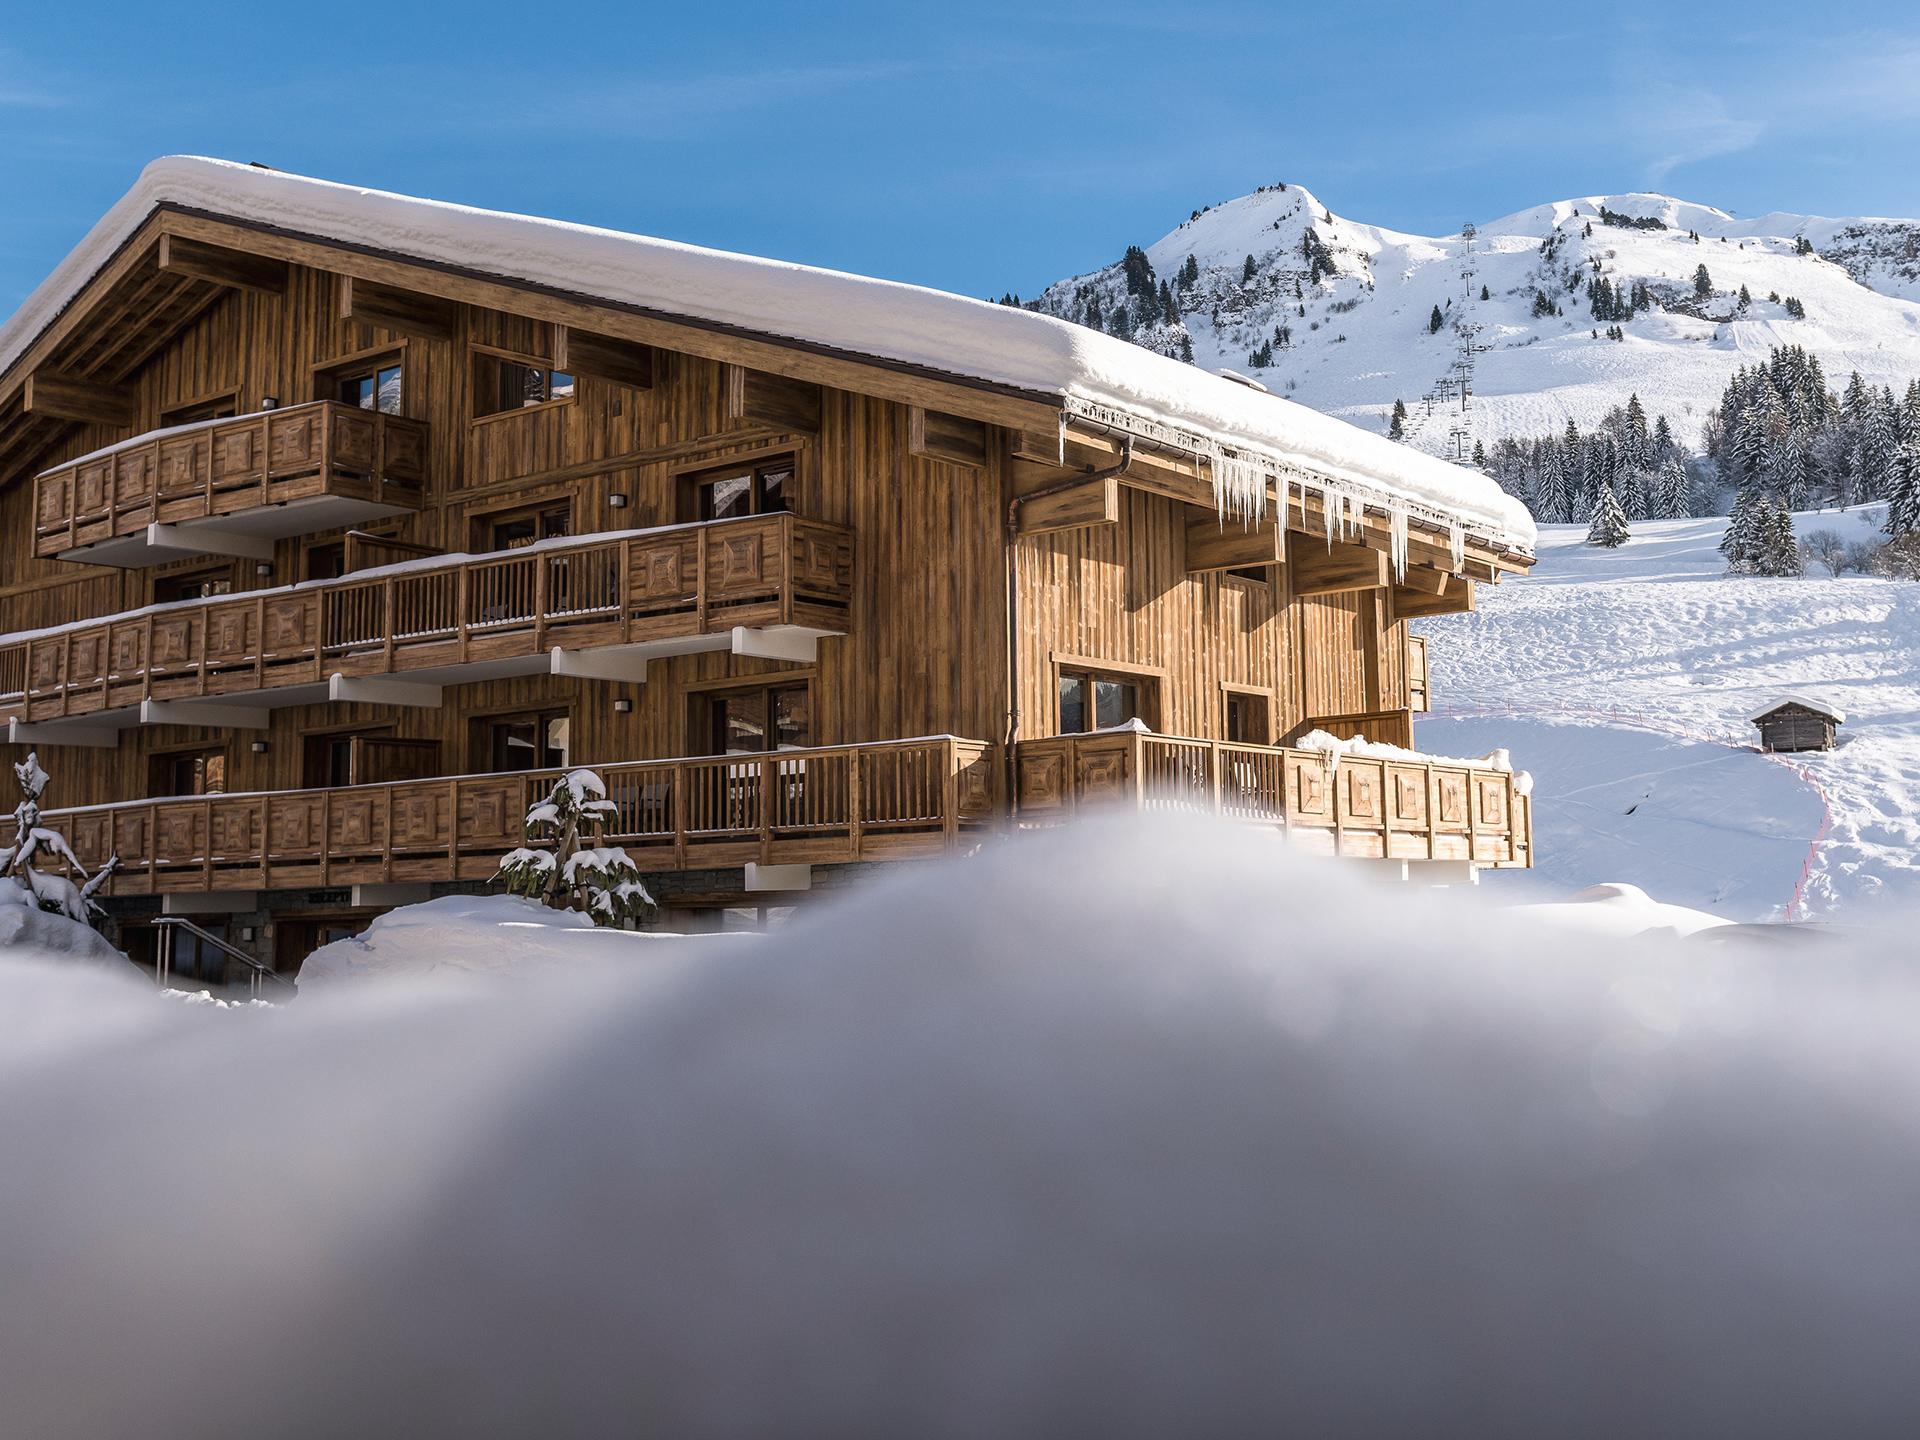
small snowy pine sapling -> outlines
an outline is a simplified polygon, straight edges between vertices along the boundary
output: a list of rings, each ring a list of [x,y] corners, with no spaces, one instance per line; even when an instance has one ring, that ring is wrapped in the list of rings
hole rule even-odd
[[[43,824],[40,800],[52,779],[38,763],[37,752],[30,752],[26,760],[13,767],[23,798],[13,813],[13,844],[0,849],[0,878],[9,878],[28,892],[39,909],[88,925],[105,914],[93,897],[119,867],[117,852],[90,876],[62,833]],[[60,861],[68,870],[65,876],[38,871],[32,862],[42,853]]]
[[[642,883],[639,870],[623,848],[589,843],[598,840],[617,811],[597,773],[579,768],[557,779],[548,797],[529,808],[523,826],[528,843],[504,856],[495,878],[511,893],[538,900],[555,908],[582,910],[601,926],[615,926],[649,917],[656,904]]]
[[[1604,548],[1616,548],[1630,539],[1627,517],[1612,486],[1604,483],[1599,486],[1589,531],[1588,544]]]

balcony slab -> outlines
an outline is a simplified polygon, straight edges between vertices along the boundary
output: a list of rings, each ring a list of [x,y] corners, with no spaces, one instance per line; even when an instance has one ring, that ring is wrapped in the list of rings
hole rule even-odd
[[[271,561],[276,541],[409,513],[410,507],[384,504],[344,496],[318,495],[208,519],[149,524],[135,534],[112,537],[58,552],[59,559],[120,568],[141,568],[193,556],[207,555]]]

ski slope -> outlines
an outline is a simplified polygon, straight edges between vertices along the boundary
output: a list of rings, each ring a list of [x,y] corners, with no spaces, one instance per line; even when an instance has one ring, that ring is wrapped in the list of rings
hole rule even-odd
[[[1529,578],[1478,589],[1476,613],[1421,622],[1431,638],[1435,712],[1416,725],[1421,749],[1474,754],[1498,743],[1534,774],[1539,866],[1531,875],[1495,874],[1486,883],[1537,894],[1612,880],[1638,884],[1660,898],[1744,921],[1786,918],[1865,919],[1869,911],[1920,904],[1920,584],[1866,578],[1728,579],[1716,548],[1727,521],[1718,518],[1640,523],[1628,545],[1611,552],[1586,546],[1584,527],[1542,527],[1538,566]],[[1768,757],[1758,752],[1748,714],[1785,691],[1803,691],[1836,702],[1848,717],[1835,752]],[[1882,511],[1872,508],[1796,516],[1798,533],[1829,527],[1854,540],[1872,535]]]

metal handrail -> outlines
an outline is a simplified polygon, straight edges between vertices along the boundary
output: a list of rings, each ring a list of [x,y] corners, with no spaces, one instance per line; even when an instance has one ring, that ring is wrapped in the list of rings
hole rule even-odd
[[[162,939],[157,951],[155,966],[156,983],[164,988],[171,973],[176,932],[186,930],[203,944],[211,946],[225,957],[239,962],[248,970],[249,998],[259,998],[265,977],[288,989],[293,989],[291,982],[253,956],[190,921],[178,916],[155,917],[153,924],[160,930]]]

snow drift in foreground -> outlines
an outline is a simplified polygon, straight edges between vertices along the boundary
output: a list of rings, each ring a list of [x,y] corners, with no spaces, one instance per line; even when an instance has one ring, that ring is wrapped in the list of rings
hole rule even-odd
[[[348,986],[269,1012],[162,1005],[81,974],[12,966],[0,1036],[0,1433],[26,1435],[1032,1435],[1870,1433],[1920,1409],[1911,1342],[1920,1304],[1920,974],[1901,956],[1804,959],[1526,930],[1471,895],[1427,898],[1219,830],[1081,828],[889,880],[759,942],[684,947],[685,961],[553,971],[539,983]],[[194,1124],[156,1124],[148,1096],[233,1096]]]

